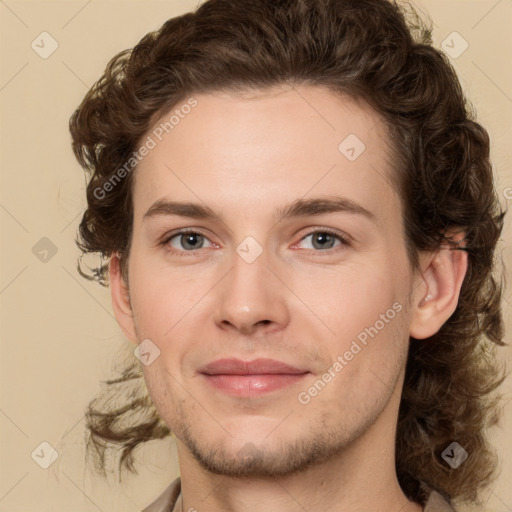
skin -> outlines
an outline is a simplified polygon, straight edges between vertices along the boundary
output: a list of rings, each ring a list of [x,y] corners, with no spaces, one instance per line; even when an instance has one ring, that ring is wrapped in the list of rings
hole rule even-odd
[[[126,336],[136,344],[148,338],[160,349],[160,356],[142,370],[154,405],[177,439],[182,489],[178,510],[280,512],[309,510],[358,511],[420,511],[421,505],[406,500],[396,478],[394,454],[395,435],[409,336],[420,339],[434,335],[455,309],[467,262],[465,252],[445,250],[421,255],[419,271],[412,270],[406,251],[400,199],[391,183],[393,155],[383,120],[367,105],[313,86],[279,87],[272,90],[195,95],[198,105],[141,162],[136,170],[133,192],[134,223],[127,282],[122,279],[118,256],[112,256],[110,274],[114,312]],[[206,364],[227,356],[241,359],[272,358],[310,372],[294,384],[265,394],[235,397],[209,385],[198,371]],[[365,328],[372,326],[395,304],[402,308],[306,405],[297,399],[325,374]],[[280,219],[276,211],[297,200],[340,196],[367,209],[372,216],[345,211]],[[198,219],[162,213],[144,216],[153,205],[161,200],[197,203],[212,209],[221,219]],[[355,161],[349,161],[337,147],[350,134],[356,134],[367,148]],[[235,250],[248,235],[256,240],[263,252],[250,264]],[[194,239],[192,250],[185,237],[171,236],[185,227],[205,236]],[[314,231],[333,230],[349,243],[335,237],[322,246]]]

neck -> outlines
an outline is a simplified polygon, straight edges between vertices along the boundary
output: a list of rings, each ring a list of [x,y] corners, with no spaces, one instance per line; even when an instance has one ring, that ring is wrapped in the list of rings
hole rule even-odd
[[[395,440],[395,429],[389,428],[383,433],[383,425],[390,425],[386,414],[397,414],[388,410],[362,435],[340,453],[299,473],[277,478],[255,477],[236,478],[214,474],[201,468],[185,446],[178,440],[182,492],[176,510],[206,512],[303,512],[307,510],[323,510],[351,512],[388,511],[395,510],[402,512],[419,512],[423,509],[419,504],[410,502],[403,493],[396,477],[394,452]]]

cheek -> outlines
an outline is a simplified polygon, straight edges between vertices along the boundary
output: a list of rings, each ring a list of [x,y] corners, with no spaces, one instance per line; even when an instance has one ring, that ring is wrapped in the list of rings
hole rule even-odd
[[[179,390],[174,388],[174,380],[169,377],[169,371],[157,365],[157,360],[150,366],[143,368],[144,381],[150,397],[159,414],[168,425],[173,424],[173,419],[169,412],[178,410],[180,400],[181,402]]]
[[[179,325],[184,318],[194,314],[194,310],[208,289],[206,277],[199,272],[184,268],[162,265],[162,260],[135,254],[131,261],[130,274],[130,288],[131,302],[140,336],[159,339],[163,338]]]
[[[306,279],[296,279],[293,283],[292,288],[308,307],[312,314],[327,327],[332,335],[332,339],[345,342],[354,338],[362,331],[379,320],[381,315],[395,316],[397,305],[393,311],[393,304],[400,303],[402,294],[400,291],[399,280],[395,279],[391,273],[387,273],[383,265],[362,261],[350,264],[337,269],[311,268]]]
[[[296,259],[282,265],[277,264],[275,270],[287,286],[280,288],[278,281],[272,299],[282,302],[289,312],[291,321],[290,328],[306,329],[313,338],[320,336],[325,340],[321,344],[326,348],[332,344],[334,350],[340,350],[367,329],[382,321],[380,317],[390,311],[384,320],[388,320],[394,312],[392,304],[402,303],[408,283],[404,269],[408,267],[404,252],[392,251],[390,247],[380,247],[378,251],[349,255],[346,261],[339,265],[306,264]],[[171,267],[163,258],[152,256],[134,247],[130,265],[130,291],[139,339],[150,338],[158,344],[158,340],[175,339],[185,329],[199,330],[213,328],[212,311],[220,305],[214,298],[219,289],[214,287],[226,270],[219,263],[175,266]]]

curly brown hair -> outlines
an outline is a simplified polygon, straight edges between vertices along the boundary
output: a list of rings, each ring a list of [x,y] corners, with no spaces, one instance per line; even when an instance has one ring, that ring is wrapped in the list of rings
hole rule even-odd
[[[435,336],[411,343],[399,416],[396,447],[396,469],[400,484],[408,498],[422,502],[433,488],[451,499],[476,500],[478,491],[495,477],[496,458],[485,436],[486,429],[497,421],[498,400],[495,390],[505,377],[496,360],[496,345],[503,345],[503,322],[501,314],[501,278],[495,274],[495,250],[503,225],[503,212],[497,199],[489,156],[489,135],[475,120],[453,68],[443,53],[432,46],[431,28],[421,20],[412,7],[385,0],[208,0],[194,12],[170,19],[158,30],[147,34],[134,48],[116,55],[69,120],[75,155],[90,177],[87,189],[88,205],[80,225],[77,243],[84,253],[101,253],[102,263],[88,275],[78,263],[81,274],[107,285],[109,256],[119,253],[125,276],[130,246],[133,213],[131,191],[134,172],[128,172],[112,186],[112,177],[132,156],[155,121],[192,94],[216,91],[240,91],[283,84],[312,84],[365,101],[384,118],[394,150],[396,172],[393,178],[403,204],[407,248],[411,265],[417,269],[419,252],[436,250],[443,244],[468,252],[468,267],[456,310]],[[107,448],[114,446],[120,455],[119,466],[134,470],[133,449],[143,442],[168,436],[171,432],[159,417],[146,391],[137,359],[130,358],[118,379],[107,381],[107,390],[88,405],[89,448],[99,456],[98,465],[104,470]],[[441,452],[455,440],[470,454],[466,462],[455,471],[441,459]],[[455,244],[446,234],[453,227],[465,233],[463,247]]]

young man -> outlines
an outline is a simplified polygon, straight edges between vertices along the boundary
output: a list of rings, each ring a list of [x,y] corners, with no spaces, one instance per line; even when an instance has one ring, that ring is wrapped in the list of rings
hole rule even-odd
[[[146,511],[421,511],[453,510],[452,500],[476,500],[478,489],[492,479],[495,461],[483,435],[495,406],[491,393],[500,381],[491,347],[503,343],[499,288],[492,277],[494,248],[501,232],[502,218],[493,186],[487,132],[469,116],[458,80],[446,59],[430,45],[427,31],[418,30],[414,40],[401,9],[386,0],[209,0],[193,13],[169,20],[158,32],[148,34],[134,49],[116,56],[70,120],[74,149],[81,164],[89,171],[88,208],[81,223],[79,243],[84,252],[99,252],[107,259],[94,276],[110,284],[115,314],[126,337],[136,345],[134,363],[114,385],[144,380],[150,397],[129,393],[126,401],[101,409],[95,400],[87,411],[92,444],[104,465],[106,448],[113,442],[123,446],[121,462],[132,468],[132,448],[145,441],[175,435],[181,475]]]

